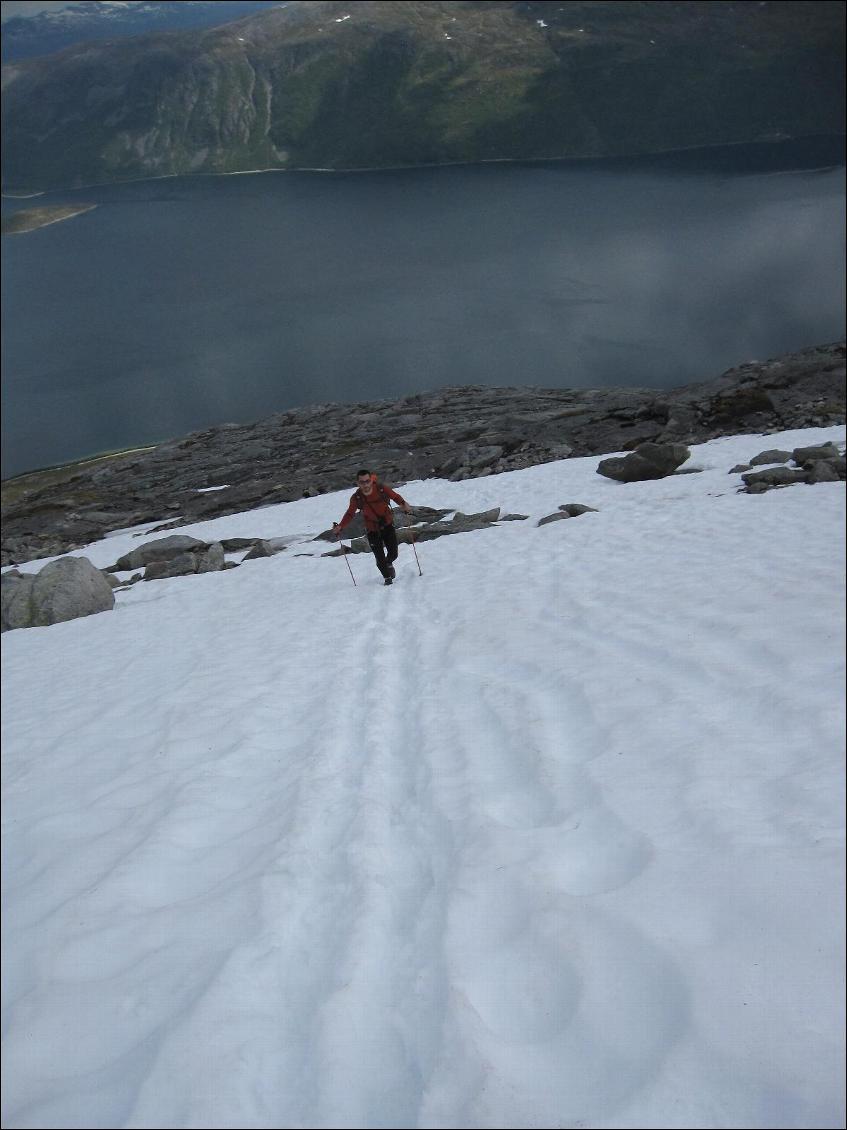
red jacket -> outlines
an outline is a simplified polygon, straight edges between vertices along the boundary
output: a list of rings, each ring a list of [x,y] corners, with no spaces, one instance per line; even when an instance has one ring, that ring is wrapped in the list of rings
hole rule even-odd
[[[338,525],[336,532],[339,533],[353,518],[358,510],[362,510],[365,526],[370,533],[379,530],[379,519],[389,525],[393,525],[393,516],[389,502],[389,498],[405,508],[407,504],[401,496],[386,485],[378,483],[375,474],[372,478],[373,484],[370,495],[366,495],[358,488],[351,497],[347,510]]]

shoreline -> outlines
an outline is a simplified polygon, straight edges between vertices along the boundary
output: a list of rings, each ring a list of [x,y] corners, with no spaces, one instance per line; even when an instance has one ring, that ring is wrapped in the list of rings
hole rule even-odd
[[[797,146],[816,141],[842,142],[840,159],[821,164],[793,166],[780,171],[820,171],[844,166],[847,161],[844,149],[845,135],[824,134],[795,138],[717,143],[712,145],[694,146],[628,154],[545,157],[519,157],[483,158],[478,160],[434,162],[381,166],[367,166],[344,168],[316,167],[272,167],[223,171],[181,172],[151,176],[128,177],[77,185],[42,189],[26,193],[19,189],[8,189],[0,193],[4,198],[25,199],[34,196],[81,191],[98,188],[184,178],[223,177],[279,173],[319,173],[339,176],[381,172],[405,172],[446,168],[471,168],[496,164],[532,166],[557,164],[579,166],[593,163],[603,165],[647,163],[676,156],[684,157],[716,155],[746,149],[764,151]]]
[[[539,393],[556,397],[564,391],[586,396],[592,393],[599,393],[605,396],[620,394],[625,397],[635,392],[650,395],[657,398],[681,396],[686,390],[694,391],[736,374],[743,369],[781,364],[784,359],[824,351],[843,349],[844,339],[840,338],[829,342],[805,346],[789,354],[782,354],[759,361],[745,361],[715,377],[686,382],[668,388],[648,386],[611,386],[600,389],[563,388],[543,386],[504,386],[446,385],[420,390],[414,393],[378,398],[365,402],[369,406],[394,406],[411,398],[428,399],[458,392],[470,394],[496,391],[532,395]],[[164,445],[177,443],[191,436],[192,431],[162,438],[152,443],[105,451],[15,473],[4,478],[0,482],[5,487],[21,480],[49,474],[65,473],[94,463],[152,451]],[[241,429],[259,428],[275,417],[296,416],[298,412],[312,413],[317,410],[356,409],[363,402],[351,400],[312,402],[293,406],[236,424]],[[214,424],[198,430],[219,433],[226,425]]]
[[[86,456],[17,473],[1,480],[3,485],[10,484],[18,480],[35,476],[60,472],[65,472],[94,463],[130,455],[151,451],[165,443],[170,442],[168,438],[155,443]]]
[[[93,210],[99,206],[95,203],[77,206],[48,206],[44,208],[23,209],[3,218],[2,235],[15,235],[26,234],[78,216]],[[27,222],[27,226],[13,227],[6,226],[21,220]]]

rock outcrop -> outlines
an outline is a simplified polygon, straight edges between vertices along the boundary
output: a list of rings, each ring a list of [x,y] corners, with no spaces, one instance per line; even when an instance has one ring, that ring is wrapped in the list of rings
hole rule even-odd
[[[371,466],[392,484],[432,477],[464,479],[519,469],[563,458],[631,451],[646,443],[690,445],[725,435],[831,425],[845,421],[845,343],[841,341],[763,362],[750,361],[711,381],[669,390],[620,388],[598,390],[470,387],[448,388],[391,401],[300,407],[248,425],[223,425],[164,443],[152,449],[17,477],[3,483],[3,566],[80,548],[112,531],[168,519],[154,529],[162,532],[202,520],[349,487],[359,466]]]

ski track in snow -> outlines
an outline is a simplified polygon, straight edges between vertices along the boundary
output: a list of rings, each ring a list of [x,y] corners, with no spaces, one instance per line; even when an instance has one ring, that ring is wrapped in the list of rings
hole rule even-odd
[[[739,996],[764,999],[792,963],[789,891],[819,915],[806,861],[830,841],[837,851],[826,756],[843,723],[832,699],[832,608],[801,600],[792,563],[799,537],[812,543],[803,583],[828,583],[814,534],[799,488],[692,509],[681,504],[697,487],[683,479],[623,488],[583,478],[608,498],[599,513],[537,529],[524,522],[420,545],[423,579],[402,547],[396,585],[382,589],[369,557],[353,556],[356,590],[340,562],[277,557],[236,572],[134,587],[112,615],[7,636],[24,663],[9,666],[6,694],[28,705],[8,717],[6,1019],[7,1127],[557,1127],[656,1126],[830,1126],[838,1050],[797,1015],[794,998],[746,1013]],[[811,1038],[820,1078],[799,1077],[774,1020]],[[514,475],[470,484],[438,484],[446,497],[503,500]],[[540,467],[522,481],[547,486],[546,514],[582,486],[560,486]],[[812,1012],[831,993],[825,967],[807,972]],[[722,568],[712,548],[731,528],[739,556]],[[756,939],[731,898],[757,906]],[[438,490],[424,482],[408,493],[435,505]],[[780,936],[762,952],[761,924]],[[715,983],[715,952],[724,956],[725,978]],[[705,1089],[714,1108],[690,1105]],[[736,1052],[723,1049],[729,1022]],[[838,929],[824,920],[815,938]]]

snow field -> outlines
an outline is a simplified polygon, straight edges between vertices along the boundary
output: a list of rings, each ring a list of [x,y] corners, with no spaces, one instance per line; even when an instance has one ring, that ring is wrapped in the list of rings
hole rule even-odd
[[[283,553],[228,572],[140,584],[118,595],[114,613],[4,635],[4,1127],[834,1127],[843,1124],[843,988],[844,484],[827,484],[741,496],[728,468],[764,449],[844,439],[843,427],[719,440],[692,450],[701,473],[624,486],[596,475],[596,457],[459,483],[429,480],[400,488],[410,504],[525,513],[531,519],[418,545],[423,575],[401,545],[397,584],[385,589],[369,555],[349,557],[356,579],[312,537],[342,515],[349,491],[185,527],[196,537],[300,537]],[[79,551],[103,568],[140,541],[126,532]],[[599,512],[537,528],[534,522],[568,501],[596,506]]]

